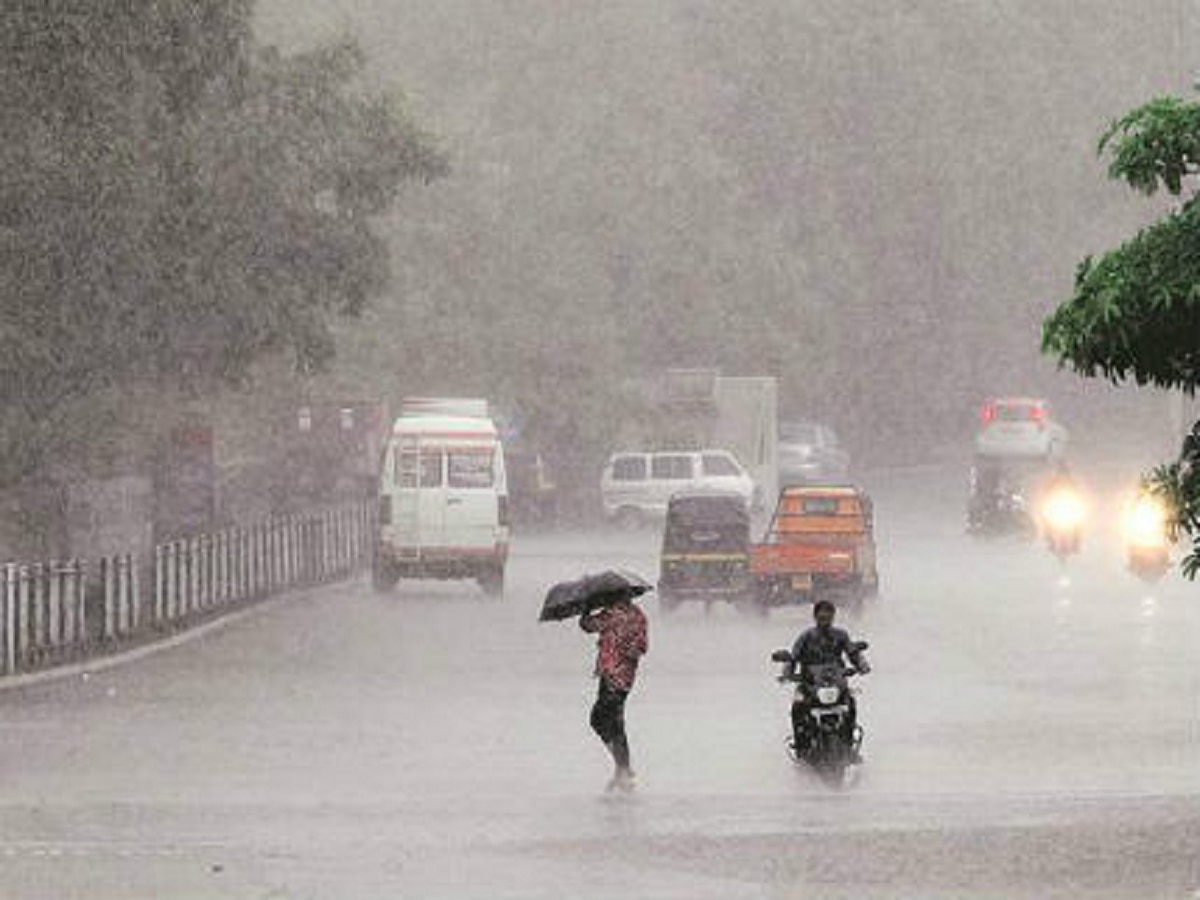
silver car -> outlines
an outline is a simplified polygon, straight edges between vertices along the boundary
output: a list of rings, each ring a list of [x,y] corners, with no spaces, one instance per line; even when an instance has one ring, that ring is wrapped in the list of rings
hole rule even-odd
[[[848,454],[841,448],[836,434],[828,427],[817,423],[802,421],[780,423],[777,453],[780,486],[804,484],[821,484],[842,483],[848,479],[850,462]]]

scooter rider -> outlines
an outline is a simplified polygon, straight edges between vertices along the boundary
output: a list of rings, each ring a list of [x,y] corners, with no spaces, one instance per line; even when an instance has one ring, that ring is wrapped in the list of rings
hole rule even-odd
[[[815,625],[802,632],[793,645],[790,662],[786,665],[783,677],[786,681],[794,677],[798,665],[802,682],[806,680],[808,667],[823,665],[844,665],[846,659],[860,675],[870,672],[870,667],[864,655],[856,649],[847,631],[833,625],[836,614],[835,604],[827,600],[820,600],[814,606]],[[807,691],[797,693],[791,712],[796,753],[806,750],[809,739],[807,727],[810,706]],[[843,739],[853,748],[856,729],[856,705],[853,695],[848,693],[847,700],[849,710],[844,722]]]

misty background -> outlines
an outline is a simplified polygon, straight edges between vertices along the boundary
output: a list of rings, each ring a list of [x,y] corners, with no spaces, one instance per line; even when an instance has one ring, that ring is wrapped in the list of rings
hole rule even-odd
[[[873,462],[920,459],[952,440],[965,445],[981,398],[995,394],[1048,394],[1072,429],[1106,439],[1106,422],[1147,439],[1152,454],[1172,446],[1164,397],[1085,382],[1039,355],[1041,321],[1070,291],[1074,267],[1084,256],[1114,246],[1164,208],[1107,180],[1095,143],[1108,122],[1148,97],[1188,88],[1187,10],[1180,2],[845,3],[689,0],[619,0],[601,5],[453,0],[432,3],[263,1],[256,12],[260,39],[293,50],[348,34],[363,42],[374,78],[405,90],[417,120],[440,136],[452,173],[430,186],[410,186],[384,225],[393,254],[393,287],[360,321],[342,324],[333,383],[363,391],[483,395],[520,410],[530,432],[562,455],[604,440],[625,377],[671,366],[718,366],[728,374],[775,374],[781,378],[781,418],[814,417],[833,424],[858,458]]]

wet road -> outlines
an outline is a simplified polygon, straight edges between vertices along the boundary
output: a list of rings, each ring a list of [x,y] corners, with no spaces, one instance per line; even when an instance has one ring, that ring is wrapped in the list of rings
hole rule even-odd
[[[533,622],[547,583],[615,563],[655,571],[654,535],[531,536],[517,542],[507,599],[489,601],[468,585],[409,586],[379,598],[362,582],[291,597],[194,643],[112,670],[0,695],[0,898],[261,897],[637,897],[642,898],[1193,897],[1200,888],[1200,589],[1173,579],[1151,589],[1122,572],[1109,535],[1092,535],[1066,576],[1040,547],[1013,541],[974,541],[961,534],[959,483],[933,473],[912,471],[875,484],[884,591],[850,627],[871,641],[875,672],[861,684],[867,763],[850,789],[834,793],[790,765],[783,753],[788,698],[766,657],[809,620],[806,609],[783,610],[765,621],[690,608],[665,618],[649,600],[652,648],[628,713],[640,789],[632,798],[606,798],[607,758],[587,729],[592,641],[573,626]]]

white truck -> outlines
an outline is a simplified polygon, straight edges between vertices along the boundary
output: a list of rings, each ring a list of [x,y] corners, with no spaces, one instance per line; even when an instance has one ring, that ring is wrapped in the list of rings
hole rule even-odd
[[[767,376],[716,376],[714,387],[715,414],[712,422],[711,444],[731,450],[742,463],[755,483],[754,509],[770,511],[774,506],[779,490],[777,444],[778,436],[778,388],[776,378]]]
[[[405,401],[383,449],[379,486],[379,525],[372,579],[378,590],[390,589],[399,579],[475,579],[488,595],[502,595],[509,540],[507,482],[501,441],[485,400],[418,398]]]

